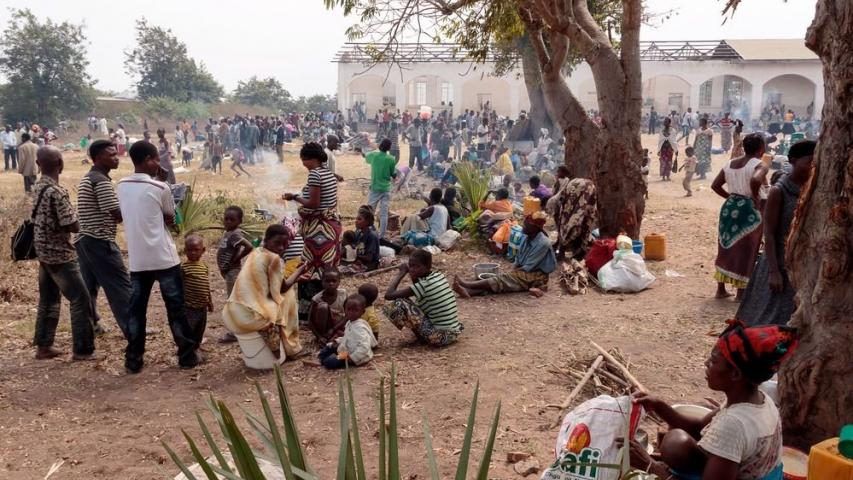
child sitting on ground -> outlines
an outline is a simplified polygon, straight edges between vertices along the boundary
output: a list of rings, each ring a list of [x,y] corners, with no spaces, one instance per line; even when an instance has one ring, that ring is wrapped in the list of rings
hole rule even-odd
[[[379,326],[380,322],[374,306],[374,303],[378,296],[379,291],[377,286],[373,284],[367,283],[361,285],[358,290],[358,294],[364,297],[366,301],[365,308],[365,312],[362,318],[369,324],[374,336],[378,341],[379,335]]]
[[[238,206],[233,205],[226,208],[223,217],[223,224],[225,231],[219,241],[217,253],[217,266],[226,286],[226,297],[230,297],[235,283],[241,269],[243,259],[252,252],[253,246],[246,237],[245,233],[240,229],[243,219],[243,210]],[[227,332],[219,339],[219,343],[228,343],[235,342],[236,338],[231,332]]]
[[[530,196],[537,198],[541,200],[543,207],[548,199],[553,195],[553,191],[544,184],[541,181],[540,177],[533,175],[529,180],[529,185],[531,189]]]
[[[686,193],[685,197],[691,197],[692,195],[691,183],[693,175],[695,174],[698,163],[698,159],[695,155],[694,147],[686,147],[685,154],[686,157],[681,168],[685,171],[685,176],[682,185]]]
[[[342,254],[341,263],[350,263],[356,261],[356,231],[348,230],[344,232],[343,231],[341,244],[342,248]]]
[[[345,325],[344,305],[347,295],[346,290],[338,288],[340,283],[340,276],[338,270],[328,269],[323,272],[322,283],[323,290],[314,296],[310,307],[308,325],[320,344],[326,344],[343,334]]]
[[[342,336],[335,339],[327,344],[319,353],[319,358],[323,366],[329,369],[341,369],[349,365],[360,366],[369,362],[373,357],[373,348],[379,345],[369,325],[363,318],[365,312],[366,300],[362,295],[355,294],[346,298],[344,306],[346,322]]]
[[[213,312],[213,304],[210,289],[208,265],[200,259],[205,252],[204,240],[198,235],[190,235],[185,238],[185,252],[187,260],[181,264],[183,279],[185,309],[188,322],[191,329],[191,335],[197,346],[201,346],[206,326],[208,312]]]
[[[356,220],[356,229],[354,236],[353,244],[355,248],[355,258],[350,262],[340,268],[341,274],[352,274],[375,270],[379,265],[379,238],[373,226],[375,221],[372,207],[365,205],[359,208]]]

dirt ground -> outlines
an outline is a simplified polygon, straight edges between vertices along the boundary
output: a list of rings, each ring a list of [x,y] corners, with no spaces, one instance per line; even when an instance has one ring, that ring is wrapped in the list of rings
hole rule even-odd
[[[694,182],[694,198],[683,198],[680,173],[669,183],[659,182],[654,158],[643,233],[666,233],[668,252],[666,261],[648,263],[657,280],[651,289],[634,295],[604,294],[594,290],[575,298],[562,293],[553,275],[551,290],[540,300],[521,294],[460,300],[460,315],[466,329],[458,344],[439,350],[413,345],[412,335],[383,323],[377,357],[366,367],[352,371],[369,471],[374,471],[378,446],[376,396],[379,375],[387,375],[394,361],[397,368],[403,478],[426,478],[427,472],[422,434],[422,414],[429,419],[442,478],[449,478],[455,469],[474,385],[481,385],[473,461],[479,461],[495,402],[502,401],[502,415],[489,477],[497,479],[519,478],[505,461],[507,451],[524,451],[534,454],[544,466],[552,460],[556,429],[548,429],[558,413],[545,405],[561,403],[576,381],[553,373],[573,357],[586,358],[593,354],[590,340],[606,348],[617,347],[630,356],[636,377],[657,395],[676,403],[698,403],[712,394],[704,383],[703,364],[714,339],[707,335],[735,313],[733,300],[715,300],[713,278],[717,215],[721,199],[710,190],[710,180]],[[178,370],[161,298],[155,290],[149,310],[149,324],[160,331],[148,338],[147,366],[140,375],[126,375],[122,365],[124,343],[101,294],[99,311],[111,331],[97,340],[97,349],[106,357],[98,363],[71,363],[67,306],[55,344],[68,355],[49,361],[34,361],[31,343],[38,296],[35,262],[11,264],[4,244],[0,278],[0,479],[43,479],[53,463],[64,462],[51,479],[170,479],[177,471],[159,442],[166,441],[185,459],[191,458],[180,429],[201,437],[194,415],[199,410],[210,420],[203,401],[211,394],[235,408],[260,413],[253,382],[274,393],[274,374],[254,372],[244,368],[237,345],[219,345],[214,341],[223,331],[217,312],[210,319],[205,345],[209,362],[192,371]],[[284,364],[286,385],[312,465],[322,479],[334,478],[338,444],[336,382],[342,375],[296,361]],[[284,191],[300,189],[306,176],[294,148],[287,156],[284,170],[268,162],[251,170],[255,177],[236,179],[198,171],[178,175],[179,181],[196,182],[200,190],[255,198],[264,207],[282,208],[273,201]],[[0,174],[0,231],[6,239],[30,208],[18,174]],[[481,251],[465,249],[437,256],[435,266],[448,275],[470,275],[473,264],[487,258]],[[88,167],[80,164],[81,154],[68,152],[61,183],[72,190]],[[343,213],[351,215],[366,197],[356,180],[342,185]],[[361,157],[347,156],[338,159],[339,171],[347,178],[369,176]],[[217,308],[224,302],[224,284],[218,276],[212,279]],[[391,204],[394,211],[414,210],[418,202],[407,201]],[[123,158],[116,180],[132,171],[129,158]],[[384,290],[392,272],[370,279]],[[355,290],[360,281],[349,279],[342,286]],[[657,139],[644,135],[644,144],[653,149]],[[714,156],[714,172],[727,156]],[[215,245],[209,242],[207,255],[210,263]]]

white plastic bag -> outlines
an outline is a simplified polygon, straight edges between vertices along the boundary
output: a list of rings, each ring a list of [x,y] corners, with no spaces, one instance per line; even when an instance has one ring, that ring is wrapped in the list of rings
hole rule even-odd
[[[616,250],[613,255],[613,259],[603,266],[597,273],[598,281],[603,290],[626,293],[632,293],[639,292],[649,287],[657,278],[646,269],[644,258],[630,250]]]
[[[379,251],[380,258],[394,258],[396,255],[395,251],[392,248],[384,246],[380,246]]]
[[[453,247],[462,235],[458,231],[452,230],[447,230],[441,235],[435,239],[435,244],[442,250],[447,250]]]
[[[630,396],[616,398],[606,395],[602,395],[586,401],[571,411],[564,418],[558,436],[555,450],[557,459],[543,472],[541,480],[617,480],[620,473],[618,469],[595,466],[599,464],[622,464],[615,440],[620,437],[633,436],[643,414],[642,406],[632,405]]]

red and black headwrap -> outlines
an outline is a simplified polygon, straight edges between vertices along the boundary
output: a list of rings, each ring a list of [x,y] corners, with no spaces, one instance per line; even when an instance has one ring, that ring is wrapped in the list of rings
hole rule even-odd
[[[770,379],[778,369],[781,363],[793,352],[797,345],[796,328],[782,325],[771,325],[751,327],[745,327],[742,322],[730,319],[728,328],[722,333],[717,342],[716,346],[729,363],[739,369],[747,378],[755,383],[761,383]]]

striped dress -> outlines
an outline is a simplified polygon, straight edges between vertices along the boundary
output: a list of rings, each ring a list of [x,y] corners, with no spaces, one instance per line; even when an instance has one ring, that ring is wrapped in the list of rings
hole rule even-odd
[[[318,208],[312,209],[303,207],[298,210],[302,221],[302,235],[304,243],[303,257],[308,265],[306,273],[310,274],[313,280],[320,280],[324,271],[329,268],[334,268],[338,265],[341,255],[341,239],[342,229],[337,210],[337,180],[333,174],[323,166],[309,171],[307,183],[302,192],[302,198],[309,198],[312,188],[320,188],[320,204]]]

